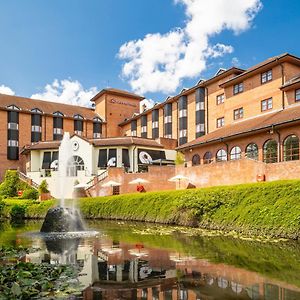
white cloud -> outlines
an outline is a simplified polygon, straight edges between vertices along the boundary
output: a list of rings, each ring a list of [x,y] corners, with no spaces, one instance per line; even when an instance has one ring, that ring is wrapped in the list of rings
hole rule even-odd
[[[232,65],[236,67],[240,67],[241,65],[241,64],[238,58],[237,57],[233,57],[231,61]]]
[[[155,92],[161,92],[166,93],[175,92],[184,78],[192,78],[197,76],[206,69],[206,63],[209,58],[216,58],[233,52],[233,46],[218,43],[212,46],[209,42],[210,38],[220,33],[224,30],[232,30],[236,35],[250,28],[253,19],[262,7],[260,0],[175,0],[175,3],[184,5],[187,18],[185,28],[176,28],[167,33],[163,34],[158,33],[152,34],[148,34],[142,39],[130,41],[122,45],[119,50],[118,57],[125,61],[122,70],[122,74],[129,82],[133,90],[138,93]]]
[[[84,89],[82,85],[79,81],[75,80],[73,81],[70,79],[59,80],[55,79],[51,84],[46,85],[41,93],[32,94],[31,98],[45,100],[62,103],[83,106],[91,106],[90,100],[97,92],[97,87],[92,87],[88,89]]]
[[[3,94],[11,95],[15,95],[15,92],[10,88],[2,84],[1,86],[0,84],[0,93]]]
[[[140,112],[144,112],[142,111],[147,110],[153,107],[155,103],[152,99],[145,99],[141,101],[140,104]]]

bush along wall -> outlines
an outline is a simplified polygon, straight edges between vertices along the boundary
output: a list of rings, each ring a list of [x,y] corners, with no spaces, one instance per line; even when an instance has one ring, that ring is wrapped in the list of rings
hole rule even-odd
[[[286,237],[296,239],[300,239],[300,181],[279,181],[275,182],[239,185],[235,186],[220,187],[186,190],[157,192],[94,198],[84,198],[80,200],[80,208],[85,218],[116,219],[152,222],[200,227],[210,229],[218,229],[228,231],[232,230],[246,234],[257,235],[266,235],[275,237]]]

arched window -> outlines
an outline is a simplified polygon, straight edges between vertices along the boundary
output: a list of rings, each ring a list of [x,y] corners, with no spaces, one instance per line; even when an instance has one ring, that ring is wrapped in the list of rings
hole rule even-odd
[[[257,160],[258,160],[258,148],[257,144],[253,143],[250,143],[246,148],[246,157],[250,159]]]
[[[200,165],[200,156],[198,154],[194,154],[196,155],[193,155],[192,160],[192,166]]]
[[[84,170],[84,163],[83,159],[79,156],[74,156],[70,158],[67,164],[67,176],[72,177],[76,177],[78,172]]]
[[[237,146],[236,146],[232,148],[230,154],[230,159],[232,160],[236,160],[241,159],[241,148]]]
[[[263,147],[263,161],[266,163],[276,163],[278,160],[278,145],[276,141],[274,140],[270,140],[266,141]]]
[[[227,154],[225,150],[224,149],[220,149],[220,151],[219,149],[216,155],[216,161],[219,162],[223,161],[227,161]]]
[[[284,157],[284,161],[299,160],[299,138],[295,135],[289,135],[284,141],[284,147],[283,151]]]
[[[205,164],[209,164],[213,162],[213,160],[212,153],[209,151],[205,153],[203,159],[203,163]]]

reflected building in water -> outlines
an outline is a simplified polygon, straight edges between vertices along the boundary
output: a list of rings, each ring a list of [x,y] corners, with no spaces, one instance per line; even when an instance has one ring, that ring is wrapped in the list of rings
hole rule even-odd
[[[127,244],[103,238],[95,242],[87,241],[81,241],[77,239],[61,241],[47,241],[43,250],[38,253],[33,253],[26,256],[26,260],[37,263],[46,262],[53,264],[59,264],[69,263],[78,265],[80,269],[78,280],[83,290],[81,297],[76,299],[93,300],[115,300],[119,299],[142,300],[295,300],[300,299],[300,289],[294,286],[266,278],[257,273],[225,264],[219,264],[180,253],[174,253],[161,249],[147,248],[140,244]]]

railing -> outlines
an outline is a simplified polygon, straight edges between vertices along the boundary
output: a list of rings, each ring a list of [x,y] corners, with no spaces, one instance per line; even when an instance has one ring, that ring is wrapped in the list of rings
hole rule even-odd
[[[19,171],[18,172],[18,173],[20,180],[24,181],[26,183],[32,187],[36,189],[40,188],[38,187],[40,186],[29,177],[25,174]]]
[[[100,174],[96,176],[87,183],[87,187],[84,189],[87,190],[93,187],[98,184],[98,183],[103,181],[104,179],[108,177],[108,171],[106,170],[104,171]]]

